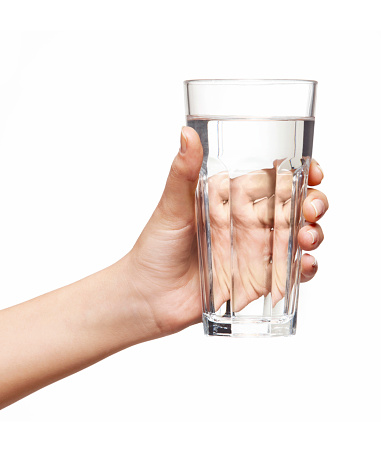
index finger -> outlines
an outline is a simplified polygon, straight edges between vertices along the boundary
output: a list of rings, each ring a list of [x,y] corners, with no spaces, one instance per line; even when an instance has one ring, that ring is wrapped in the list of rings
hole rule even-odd
[[[324,177],[324,174],[320,166],[316,161],[314,158],[311,162],[309,172],[308,183],[310,186],[314,186],[319,185]]]

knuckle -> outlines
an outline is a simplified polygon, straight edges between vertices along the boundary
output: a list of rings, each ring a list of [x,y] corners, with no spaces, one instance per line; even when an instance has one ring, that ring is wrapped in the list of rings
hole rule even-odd
[[[172,164],[171,166],[171,170],[170,172],[171,176],[175,178],[176,179],[181,178],[181,171],[175,159]]]

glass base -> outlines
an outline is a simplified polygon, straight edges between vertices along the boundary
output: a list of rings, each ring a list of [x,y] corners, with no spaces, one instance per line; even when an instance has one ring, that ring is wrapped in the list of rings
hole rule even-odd
[[[268,318],[264,317],[228,317],[218,316],[211,314],[203,314],[203,323],[205,335],[212,336],[243,337],[282,337],[295,335],[296,331],[296,316],[284,316]]]

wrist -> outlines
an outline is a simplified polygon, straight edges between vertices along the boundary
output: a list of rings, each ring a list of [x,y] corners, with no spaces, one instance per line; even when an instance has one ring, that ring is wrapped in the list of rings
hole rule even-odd
[[[118,351],[133,345],[160,337],[164,335],[157,323],[150,307],[147,302],[137,289],[136,282],[137,277],[133,262],[131,252],[115,263],[96,274],[104,287],[105,292],[101,297],[99,301],[102,314],[102,323],[107,327],[110,332],[113,343],[113,348]]]

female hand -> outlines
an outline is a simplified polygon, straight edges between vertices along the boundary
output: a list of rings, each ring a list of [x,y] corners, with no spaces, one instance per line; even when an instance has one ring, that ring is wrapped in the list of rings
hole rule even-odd
[[[181,148],[173,163],[162,198],[131,252],[115,264],[72,284],[0,311],[0,342],[8,345],[0,349],[0,409],[43,387],[82,369],[110,355],[135,344],[173,333],[201,320],[201,299],[198,264],[194,194],[203,157],[202,147],[198,135],[193,129],[185,127],[181,136]],[[309,251],[318,247],[323,239],[322,229],[315,223],[329,207],[325,195],[310,188],[302,209],[308,224],[299,231],[298,241],[303,249]],[[305,254],[302,259],[302,281],[308,281],[316,274],[317,266],[312,256]],[[312,162],[309,177],[310,185],[317,185],[322,181],[323,175],[316,162]]]
[[[184,127],[181,134],[181,147],[173,162],[163,195],[157,207],[131,252],[125,257],[129,269],[132,269],[131,282],[134,295],[146,312],[145,317],[150,315],[157,330],[155,336],[171,334],[201,320],[201,300],[198,263],[194,196],[203,157],[203,151],[198,134],[191,127]],[[323,240],[324,236],[321,227],[316,223],[324,214],[328,208],[328,202],[326,196],[318,190],[310,188],[303,206],[303,213],[307,224],[299,231],[298,240],[302,249],[308,251],[316,249]],[[317,272],[317,262],[309,253],[302,256],[302,282],[310,281]],[[309,185],[315,186],[320,184],[324,176],[318,164],[313,160],[310,165],[309,178]]]

